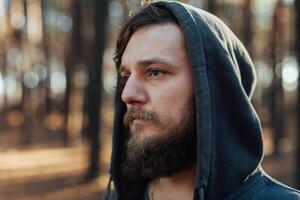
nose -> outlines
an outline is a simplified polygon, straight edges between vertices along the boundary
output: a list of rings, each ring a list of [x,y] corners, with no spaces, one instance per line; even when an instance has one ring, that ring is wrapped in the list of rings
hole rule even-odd
[[[123,102],[127,104],[128,105],[142,105],[146,103],[147,99],[147,97],[145,89],[144,90],[142,81],[140,81],[135,77],[132,74],[128,79],[123,90],[121,97]]]

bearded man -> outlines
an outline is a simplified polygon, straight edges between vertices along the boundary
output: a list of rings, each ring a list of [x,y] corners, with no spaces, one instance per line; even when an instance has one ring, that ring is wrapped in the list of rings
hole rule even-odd
[[[110,182],[103,199],[138,200],[221,200],[229,199],[244,200],[252,199],[261,200],[271,199],[300,200],[299,192],[275,181],[264,172],[260,165],[263,154],[262,129],[257,115],[250,102],[256,81],[254,66],[245,48],[230,30],[216,17],[204,11],[176,1],[158,1],[145,7],[127,22],[121,31],[117,44],[115,62],[119,73],[115,101],[115,113],[112,156],[110,174]],[[115,189],[111,190],[113,181]]]

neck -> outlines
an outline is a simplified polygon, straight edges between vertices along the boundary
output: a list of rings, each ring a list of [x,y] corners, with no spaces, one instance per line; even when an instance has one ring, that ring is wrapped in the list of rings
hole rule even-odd
[[[184,200],[191,200],[193,199],[194,189],[196,182],[196,167],[194,166],[189,169],[169,177],[162,177],[154,180],[150,182],[149,189],[149,194],[150,200],[162,200],[160,199],[168,200],[170,199],[175,200],[179,199]]]

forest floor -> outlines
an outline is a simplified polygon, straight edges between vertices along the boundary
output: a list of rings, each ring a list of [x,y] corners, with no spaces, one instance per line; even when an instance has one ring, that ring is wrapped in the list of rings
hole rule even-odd
[[[84,146],[80,147],[68,148],[53,148],[41,150],[40,149],[36,149],[21,151],[11,151],[0,154],[1,165],[0,166],[0,199],[3,200],[72,200],[87,200],[100,199],[100,194],[103,190],[106,184],[108,179],[107,175],[103,175],[96,179],[90,182],[84,181],[84,176],[86,172],[88,160],[87,157],[87,153],[88,149]],[[104,167],[103,171],[107,171],[107,167]],[[108,164],[102,163],[102,167]]]
[[[87,147],[83,145],[81,147],[65,148],[34,149],[22,151],[13,151],[1,152],[0,157],[1,162],[0,169],[0,199],[3,200],[87,200],[99,200],[102,192],[106,186],[108,178],[107,174],[108,164],[108,158],[101,163],[103,174],[98,178],[90,182],[85,182],[84,177],[87,167]],[[278,156],[268,156],[263,163],[264,168],[268,173],[289,185],[293,185],[292,179],[295,171],[295,162],[293,153],[289,152]],[[107,152],[101,152],[102,155],[107,155]]]
[[[63,147],[62,143],[56,144],[55,141],[60,141],[63,137],[62,131],[49,131],[49,129],[41,128],[42,121],[35,122],[38,128],[28,127],[32,132],[31,139],[34,143],[25,147],[17,147],[24,133],[22,127],[13,128],[1,126],[0,135],[0,200],[99,200],[101,195],[108,181],[108,173],[111,151],[111,134],[113,114],[111,107],[107,106],[101,111],[105,113],[103,121],[101,140],[102,141],[100,157],[101,175],[92,181],[86,182],[84,178],[87,171],[89,161],[88,159],[89,145],[83,141],[79,141],[76,145],[72,145],[68,147]],[[270,156],[272,149],[272,134],[270,130],[264,128],[265,150],[266,156],[262,164],[265,171],[277,179],[290,186],[295,186],[295,181],[294,179],[296,170],[295,159],[295,145],[291,142],[296,141],[293,135],[284,138],[280,147],[281,151],[279,155],[274,156]],[[59,115],[55,114],[46,122],[51,122],[55,125],[59,124],[60,119]],[[15,122],[17,117],[21,114],[14,113],[11,121]],[[53,145],[44,145],[48,142]],[[2,122],[6,119],[2,117]]]

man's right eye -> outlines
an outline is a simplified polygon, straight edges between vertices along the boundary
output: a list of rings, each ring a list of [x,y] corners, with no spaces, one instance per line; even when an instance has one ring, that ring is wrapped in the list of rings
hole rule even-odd
[[[131,74],[120,74],[120,81],[122,84],[126,84],[127,81],[130,75]]]
[[[127,78],[131,75],[127,73],[120,73],[120,77],[123,78],[129,79]]]

